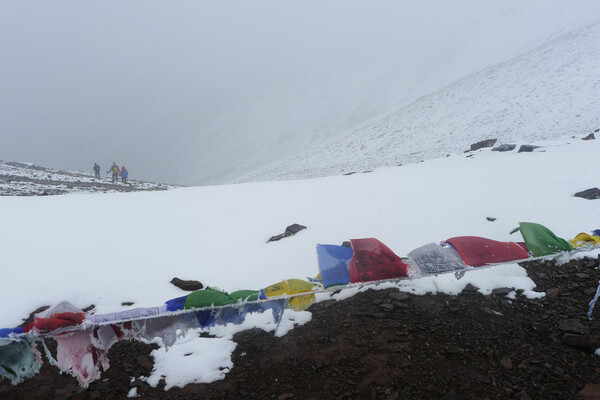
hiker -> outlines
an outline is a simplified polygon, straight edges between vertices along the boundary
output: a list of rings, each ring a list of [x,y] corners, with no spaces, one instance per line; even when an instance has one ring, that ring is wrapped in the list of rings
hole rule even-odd
[[[112,183],[116,183],[118,182],[118,178],[120,174],[120,171],[118,166],[114,161],[112,165],[112,167],[106,172],[112,172]]]
[[[123,166],[121,172],[122,179],[122,183],[127,183],[128,172],[125,167],[126,166]]]
[[[94,163],[93,169],[95,174],[95,178],[98,179],[100,179],[100,166],[96,163]]]

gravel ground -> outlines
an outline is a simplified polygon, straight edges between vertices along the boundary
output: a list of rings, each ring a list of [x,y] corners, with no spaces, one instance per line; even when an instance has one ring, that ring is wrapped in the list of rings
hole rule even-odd
[[[531,262],[522,264],[537,285],[537,291],[546,291],[545,298],[531,300],[519,295],[513,301],[504,297],[508,290],[498,290],[485,297],[469,286],[459,296],[439,295],[414,296],[390,290],[364,292],[344,301],[318,303],[311,307],[312,321],[279,338],[260,330],[241,332],[233,338],[239,344],[233,355],[234,366],[224,380],[206,384],[193,384],[165,391],[163,382],[154,389],[136,377],[150,374],[152,367],[150,352],[155,346],[133,341],[121,342],[112,347],[108,356],[112,367],[86,389],[79,388],[74,378],[45,363],[38,375],[16,386],[5,380],[0,381],[0,399],[124,399],[132,387],[136,387],[141,398],[186,399],[407,399],[569,399],[579,397],[592,399],[600,393],[600,358],[592,353],[600,344],[600,324],[596,319],[587,320],[586,313],[600,277],[597,260],[581,259],[559,267],[550,262]]]

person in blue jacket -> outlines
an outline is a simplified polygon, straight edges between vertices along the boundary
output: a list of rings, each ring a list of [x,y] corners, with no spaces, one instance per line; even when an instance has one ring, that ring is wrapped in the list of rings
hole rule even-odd
[[[126,166],[122,166],[121,175],[122,179],[122,183],[127,183],[128,173],[128,172],[125,167]]]

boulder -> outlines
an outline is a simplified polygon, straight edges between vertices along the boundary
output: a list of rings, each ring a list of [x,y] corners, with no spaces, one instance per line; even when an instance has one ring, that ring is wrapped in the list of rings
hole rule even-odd
[[[295,234],[300,231],[307,228],[305,226],[298,224],[295,223],[287,227],[285,231],[286,232],[293,234]]]
[[[503,144],[492,148],[492,151],[505,152],[514,150],[516,147],[516,145],[514,144]]]
[[[539,148],[539,146],[529,145],[521,145],[518,151],[518,153],[525,152],[531,152],[535,149]]]
[[[181,289],[187,291],[194,291],[199,290],[203,288],[203,284],[200,282],[196,280],[183,280],[177,277],[175,277],[169,282]]]
[[[266,243],[271,242],[280,240],[280,239],[294,235],[298,232],[306,228],[307,227],[296,223],[287,227],[284,233],[274,236],[271,237]]]
[[[583,138],[581,139],[584,140],[595,140],[595,136],[594,133],[590,133],[590,134]]]
[[[585,190],[574,194],[574,197],[578,197],[591,200],[594,199],[599,199],[600,197],[600,189],[598,188],[591,188],[586,190]]]
[[[488,139],[470,145],[470,151],[473,151],[478,150],[482,148],[490,147],[494,146],[497,141],[497,139]]]

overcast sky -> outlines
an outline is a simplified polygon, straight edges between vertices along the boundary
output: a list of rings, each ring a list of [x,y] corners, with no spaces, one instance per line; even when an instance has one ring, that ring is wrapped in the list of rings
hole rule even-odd
[[[131,177],[172,183],[195,184],[220,183],[240,173],[287,156],[311,142],[386,113],[412,99],[547,40],[550,35],[587,22],[588,10],[599,7],[592,1],[571,2],[555,0],[523,2],[512,0],[493,5],[477,0],[380,1],[336,0],[176,1],[5,1],[0,2],[0,160],[27,161],[54,168],[90,170],[95,161],[107,170],[112,160],[129,168]],[[536,7],[554,8],[543,21],[535,21]],[[513,28],[531,23],[530,34],[522,38]]]

